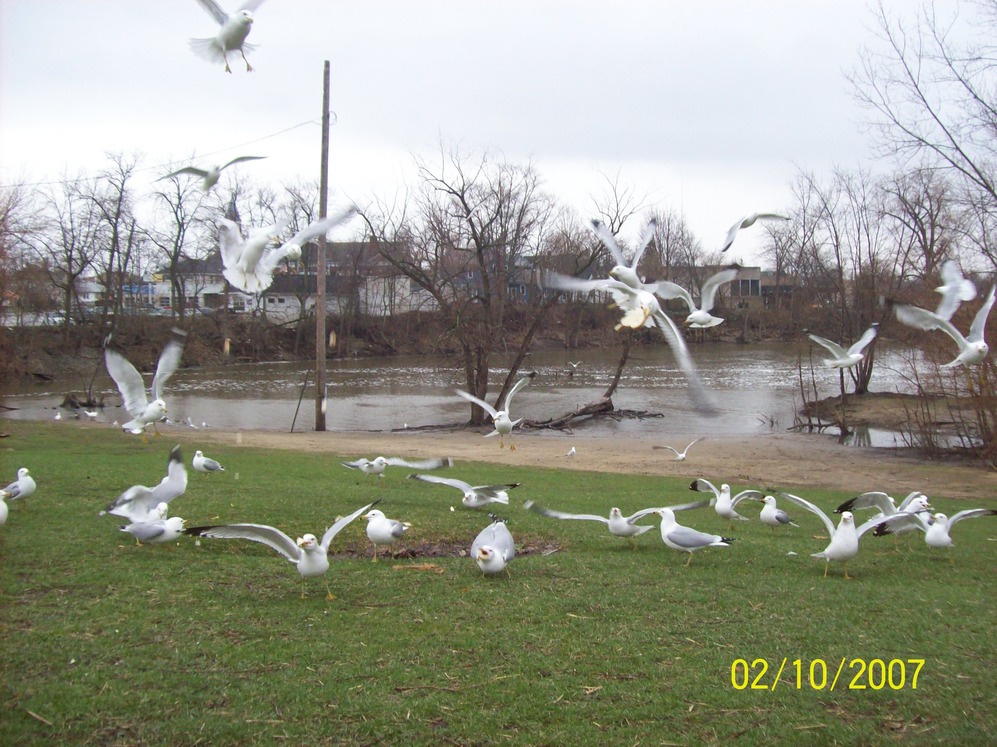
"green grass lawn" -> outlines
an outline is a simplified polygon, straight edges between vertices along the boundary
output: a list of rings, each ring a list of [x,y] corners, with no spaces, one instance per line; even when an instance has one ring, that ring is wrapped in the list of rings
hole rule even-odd
[[[475,483],[522,481],[504,514],[519,546],[557,544],[558,552],[517,556],[508,577],[483,577],[469,557],[400,559],[374,564],[354,553],[369,549],[360,519],[336,539],[329,582],[338,599],[328,602],[320,580],[310,580],[303,601],[296,569],[268,548],[249,542],[184,538],[177,546],[138,546],[99,510],[132,483],[154,484],[163,476],[172,440],[155,438],[148,445],[110,429],[5,421],[1,478],[6,481],[27,465],[40,485],[34,497],[12,504],[0,537],[3,713],[0,744],[499,744],[709,744],[740,738],[745,744],[979,744],[997,741],[997,707],[994,581],[997,519],[970,520],[956,526],[952,551],[931,556],[920,535],[899,540],[866,536],[846,582],[837,566],[823,579],[823,562],[808,556],[824,548],[824,527],[815,517],[783,504],[803,527],[775,532],[755,520],[734,526],[734,546],[700,551],[691,562],[662,545],[657,529],[639,537],[636,551],[595,523],[555,521],[522,510],[526,498],[560,510],[606,514],[614,504],[627,513],[650,505],[686,502],[691,477],[723,482],[723,475],[654,478],[460,463],[448,473]],[[272,524],[292,535],[319,534],[337,517],[378,498],[386,515],[412,522],[406,544],[455,542],[466,549],[488,518],[460,507],[456,490],[404,480],[406,469],[391,469],[381,482],[340,467],[341,456],[210,445],[205,451],[226,466],[227,473],[203,477],[191,470],[188,490],[170,508],[190,524],[245,522]],[[726,534],[726,523],[707,510],[678,514],[682,523]],[[829,510],[849,495],[782,485]],[[970,505],[931,495],[935,508],[949,513]],[[191,432],[181,435],[188,467],[198,438]],[[846,663],[832,692],[829,687],[843,659]],[[444,570],[405,569],[428,562]],[[916,658],[925,660],[911,688]]]

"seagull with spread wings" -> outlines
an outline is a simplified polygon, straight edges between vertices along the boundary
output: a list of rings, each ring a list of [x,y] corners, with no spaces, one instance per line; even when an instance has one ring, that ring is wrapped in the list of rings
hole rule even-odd
[[[466,508],[479,509],[487,507],[490,503],[498,503],[508,505],[509,501],[508,491],[518,487],[522,483],[514,483],[495,485],[480,485],[474,486],[462,480],[421,474],[409,474],[408,478],[430,483],[441,484],[463,492],[462,503]]]
[[[823,337],[813,334],[807,335],[811,340],[825,349],[830,353],[831,357],[823,360],[822,363],[827,367],[843,369],[855,366],[865,357],[863,351],[876,337],[878,329],[878,323],[874,323],[866,330],[860,338],[847,349],[837,343]]]
[[[231,73],[227,58],[227,52],[238,51],[246,64],[247,73],[253,70],[246,57],[246,52],[255,49],[254,45],[248,44],[246,40],[254,21],[253,12],[262,4],[263,0],[247,0],[236,13],[230,16],[213,0],[196,0],[220,26],[218,33],[214,37],[190,39],[190,46],[195,53],[210,62],[224,62],[226,72]]]
[[[714,316],[710,313],[716,302],[716,296],[721,285],[731,282],[737,277],[740,266],[731,266],[708,277],[700,289],[700,302],[698,307],[690,292],[682,286],[669,281],[659,281],[656,285],[655,293],[663,299],[667,300],[676,298],[682,300],[687,306],[690,312],[685,319],[685,324],[691,328],[697,329],[714,327],[722,323],[724,319]]]
[[[166,416],[167,409],[164,397],[164,385],[179,367],[185,343],[186,333],[174,328],[174,337],[168,341],[160,355],[151,388],[152,400],[148,400],[142,376],[133,365],[123,355],[109,348],[105,348],[105,364],[109,374],[117,386],[122,397],[125,408],[133,418],[120,427],[133,434],[143,434],[148,425],[153,425],[156,435],[160,435],[155,425]]]
[[[483,400],[467,392],[460,390],[456,390],[457,394],[466,400],[477,405],[487,413],[493,420],[494,429],[484,437],[499,436],[500,448],[504,448],[504,436],[509,436],[510,451],[517,450],[512,441],[511,433],[514,427],[524,419],[512,420],[510,414],[514,395],[530,383],[530,377],[525,377],[520,379],[514,384],[505,397],[503,409],[499,410]]]
[[[160,180],[165,179],[183,174],[187,174],[201,178],[202,180],[200,187],[201,191],[206,193],[219,181],[222,171],[227,168],[237,163],[255,160],[260,160],[266,157],[252,156],[242,156],[233,159],[222,165],[215,165],[206,170],[192,166],[188,166],[169,173],[159,179]]]
[[[578,514],[552,510],[544,507],[531,500],[524,503],[524,508],[544,516],[561,520],[571,520],[596,521],[606,525],[611,535],[629,539],[631,546],[636,547],[633,537],[640,535],[654,528],[654,525],[641,525],[636,522],[646,516],[658,512],[662,507],[646,508],[624,517],[620,508],[614,507],[610,508],[609,517],[593,514]],[[668,508],[675,512],[695,509],[710,506],[710,501],[704,500],[695,502],[669,506]]]
[[[154,487],[150,488],[143,485],[134,485],[123,492],[98,515],[108,514],[127,519],[131,522],[142,522],[158,518],[157,512],[160,504],[167,504],[185,493],[188,477],[181,453],[180,445],[176,445],[170,452],[167,468],[167,475]]]
[[[955,359],[941,366],[941,368],[949,368],[961,365],[966,367],[982,363],[989,352],[989,347],[984,338],[988,317],[995,300],[996,285],[991,288],[983,304],[975,316],[968,334],[964,337],[950,321],[936,313],[918,307],[907,305],[895,305],[896,317],[904,324],[922,330],[941,330],[951,337],[959,347],[959,353]]]
[[[372,460],[363,457],[350,462],[341,462],[342,466],[360,471],[366,476],[376,475],[380,478],[384,477],[385,470],[389,466],[399,466],[411,469],[428,470],[452,467],[454,462],[451,457],[422,459],[421,460],[379,456]]]
[[[789,217],[776,213],[756,212],[745,216],[737,221],[728,229],[721,252],[726,252],[732,245],[740,230],[751,227],[759,220],[767,221],[772,220],[790,221]]]

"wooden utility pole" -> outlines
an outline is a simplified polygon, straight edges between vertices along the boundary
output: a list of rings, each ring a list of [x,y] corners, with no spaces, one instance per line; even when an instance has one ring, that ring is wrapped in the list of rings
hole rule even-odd
[[[326,318],[326,267],[327,241],[324,233],[319,239],[316,263],[316,342],[316,386],[315,431],[326,431],[326,355],[327,351]],[[324,63],[323,88],[321,164],[319,205],[319,218],[324,219],[327,214],[328,188],[328,161],[330,118],[330,63],[327,59]]]

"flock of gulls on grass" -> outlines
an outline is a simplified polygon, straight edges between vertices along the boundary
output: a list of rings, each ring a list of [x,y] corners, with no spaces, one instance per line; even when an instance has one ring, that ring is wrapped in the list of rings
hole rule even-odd
[[[170,453],[166,475],[156,486],[132,485],[101,512],[128,522],[120,527],[140,545],[171,543],[186,535],[212,539],[238,539],[265,544],[295,565],[302,579],[302,597],[306,578],[326,577],[330,544],[343,529],[359,517],[365,519],[376,562],[379,550],[401,539],[411,524],[385,515],[373,501],[336,520],[320,537],[307,533],[294,540],[278,528],[249,522],[186,528],[183,518],[169,516],[170,504],[187,490],[187,472],[178,445]],[[637,267],[656,230],[654,222],[649,222],[629,263],[606,225],[593,220],[593,229],[616,263],[605,278],[577,278],[549,272],[542,283],[550,289],[573,292],[606,292],[623,313],[616,329],[658,328],[686,378],[688,394],[696,410],[706,416],[717,411],[703,386],[678,324],[665,313],[659,301],[678,299],[688,307],[683,326],[692,329],[711,328],[724,322],[712,314],[719,289],[739,276],[736,263],[708,277],[695,297],[689,290],[669,281],[645,282]],[[774,530],[800,526],[765,492],[749,488],[733,495],[729,486],[697,477],[689,488],[711,496],[700,501],[641,509],[627,517],[615,506],[604,516],[555,510],[527,500],[523,507],[547,518],[602,522],[611,534],[632,542],[655,526],[638,522],[656,515],[663,545],[689,556],[708,547],[727,547],[734,539],[680,524],[675,515],[710,507],[732,529],[734,522],[750,520],[741,513],[749,500],[762,503],[758,521]],[[898,504],[884,492],[867,492],[840,505],[837,524],[815,504],[794,494],[779,492],[783,500],[817,516],[827,529],[829,544],[812,556],[825,560],[825,577],[832,561],[841,562],[847,579],[847,562],[857,556],[860,538],[871,530],[876,534],[922,532],[929,548],[951,547],[950,531],[961,520],[997,514],[991,509],[962,510],[950,517],[933,511],[926,496],[916,491]],[[286,241],[273,243],[288,225],[272,225],[244,238],[239,224],[224,217],[217,222],[219,249],[227,281],[247,294],[266,291],[280,262],[300,258],[302,245],[349,221],[356,212],[353,206],[310,224]],[[995,286],[990,289],[965,336],[950,321],[961,304],[976,299],[976,285],[963,277],[957,263],[949,260],[942,268],[941,302],[935,311],[896,303],[895,314],[902,323],[924,331],[940,330],[957,344],[957,356],[943,367],[978,365],[990,352],[983,335],[995,297]],[[186,334],[178,330],[160,354],[149,397],[140,372],[119,352],[105,344],[105,364],[131,418],[120,427],[126,432],[142,436],[168,417],[164,386],[180,365]],[[192,50],[230,71],[227,54],[238,51],[251,71],[246,55],[254,11],[263,0],[249,0],[231,17],[212,0],[198,0],[221,27],[215,37],[191,40]],[[492,520],[471,542],[470,555],[485,575],[506,571],[515,554],[515,542],[503,519],[489,513]],[[509,492],[521,484],[476,485],[460,480],[413,472],[411,479],[459,490],[463,507],[478,510],[510,505]],[[531,382],[523,377],[506,394],[502,410],[460,389],[455,394],[480,407],[491,417],[494,429],[485,436],[499,436],[499,447],[515,450],[511,432],[524,418],[512,419],[512,397]],[[829,351],[823,365],[844,370],[858,364],[879,331],[874,323],[849,347],[811,333],[810,340]],[[416,460],[381,457],[344,462],[342,466],[382,479],[388,466],[429,471],[454,466],[451,458]],[[24,466],[0,493],[0,526],[8,520],[7,500],[16,501],[34,495],[37,484]],[[241,156],[207,170],[188,165],[162,177],[195,176],[204,192],[214,187],[224,169],[262,157]],[[731,225],[720,251],[729,251],[739,232],[762,220],[790,220],[786,215],[752,212]],[[193,469],[206,475],[224,473],[222,465],[197,450],[192,461]],[[685,461],[698,438],[681,451],[669,446],[677,461]],[[876,515],[856,527],[854,511],[873,510]],[[325,579],[328,599],[334,598]],[[570,363],[573,375],[579,364]]]

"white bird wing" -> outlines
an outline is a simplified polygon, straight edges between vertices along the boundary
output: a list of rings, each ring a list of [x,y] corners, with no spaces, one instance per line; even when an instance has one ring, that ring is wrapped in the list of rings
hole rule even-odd
[[[808,337],[817,344],[823,347],[836,359],[843,359],[847,357],[848,353],[841,345],[826,338],[813,334],[808,334]]]
[[[983,341],[988,317],[995,300],[995,291],[997,291],[997,285],[991,287],[991,289],[984,303],[975,316],[967,338],[968,342],[976,342]]]
[[[159,358],[151,389],[154,399],[163,399],[163,389],[166,383],[179,367],[185,343],[182,339],[173,338],[167,342]]]
[[[609,518],[592,514],[576,514],[552,510],[541,506],[533,501],[527,501],[523,504],[526,509],[547,517],[565,520],[578,520],[597,521],[607,525],[609,524]]]
[[[441,458],[434,458],[418,460],[408,460],[397,457],[389,457],[385,460],[389,466],[399,466],[422,470],[437,469],[453,466],[453,459],[449,457]]]
[[[738,504],[744,500],[763,497],[763,493],[757,490],[749,489],[740,492],[732,497],[732,507],[736,508]]]
[[[358,517],[368,511],[377,501],[375,501],[360,508],[347,516],[340,518],[330,527],[326,530],[321,539],[321,546],[327,551],[332,541],[339,532]]]
[[[727,251],[731,246],[740,230],[751,226],[759,219],[766,220],[773,219],[777,219],[786,221],[791,220],[786,216],[775,213],[756,212],[745,216],[740,219],[731,226],[728,231],[721,252]]]
[[[622,266],[629,266],[616,241],[615,237],[605,224],[594,218],[591,223],[596,234],[605,247],[610,251],[616,264]]]
[[[981,509],[969,509],[960,511],[948,518],[949,528],[950,529],[958,522],[964,519],[976,518],[989,515],[997,515],[997,510],[979,508]]]
[[[149,542],[163,535],[166,530],[166,522],[162,520],[154,521],[135,521],[126,526],[120,528],[130,534],[137,539],[135,540]]]
[[[504,408],[506,412],[511,414],[511,406],[514,395],[530,383],[531,379],[529,377],[525,377],[518,380],[510,389],[504,401]]]
[[[877,509],[884,514],[892,514],[897,510],[895,506],[891,501],[889,495],[883,492],[877,491],[872,491],[861,494],[842,503],[835,509],[835,513],[873,508]],[[911,500],[917,493],[907,497]]]
[[[434,475],[410,474],[407,479],[413,479],[431,483],[435,483],[440,484],[460,490],[462,492],[468,492],[473,488],[470,484],[461,480],[450,478],[439,477]]]
[[[648,222],[639,240],[638,247],[630,266],[632,269],[636,270],[643,255],[653,238],[657,229],[657,221],[652,218]]]
[[[245,244],[239,225],[234,221],[224,218],[217,220],[218,232],[219,251],[225,268],[234,267],[238,262]]]
[[[353,469],[360,469],[365,466],[371,463],[367,458],[360,458],[356,460],[351,462],[342,462],[341,465]]]
[[[479,548],[484,545],[488,545],[495,549],[508,563],[515,555],[515,545],[511,534],[503,522],[496,521],[481,531],[472,543],[471,550],[472,557],[476,556]]]
[[[689,291],[683,287],[671,281],[657,281],[655,293],[662,299],[667,300],[678,298],[682,300],[688,307],[690,312],[696,311],[696,305]]]
[[[703,478],[698,478],[689,486],[691,490],[699,492],[712,492],[717,499],[720,495],[720,490],[709,481]]]
[[[227,13],[213,0],[197,0],[201,7],[212,16],[217,23],[222,26],[227,23],[229,18]]]
[[[133,522],[142,522],[147,520],[150,511],[157,506],[158,502],[152,500],[152,489],[141,485],[134,485],[123,492],[101,512],[128,519]]]
[[[863,352],[861,351],[870,344],[877,335],[878,325],[871,325],[856,342],[851,345],[847,351],[847,355],[852,355]]]
[[[347,208],[333,215],[311,223],[292,237],[287,243],[303,246],[312,239],[325,235],[335,227],[353,218],[358,212],[356,207],[351,205]]]
[[[972,301],[977,296],[977,290],[974,284],[963,276],[958,264],[955,260],[948,260],[942,265],[941,274],[943,285],[935,289],[943,295],[935,314],[944,319],[950,320],[962,302]]]
[[[961,350],[966,347],[967,341],[951,322],[930,311],[918,307],[906,305],[897,305],[894,310],[899,321],[912,327],[927,331],[939,329],[951,337],[957,344]]]
[[[188,480],[188,475],[181,455],[179,445],[171,451],[166,478],[151,490],[152,504],[150,508],[155,507],[160,502],[168,503],[185,492]]]
[[[461,390],[455,390],[458,395],[470,402],[476,404],[488,413],[493,419],[497,417],[498,411],[488,403],[468,393]]]
[[[237,163],[255,160],[261,160],[267,157],[249,156],[241,156],[233,159],[223,165],[219,167],[219,172]]]
[[[216,539],[242,539],[264,544],[270,547],[292,562],[298,562],[302,552],[294,540],[283,532],[271,526],[247,523],[225,525],[193,527],[185,530],[185,534]]]
[[[672,452],[677,456],[681,456],[681,453],[675,448],[668,445],[662,445],[652,447],[656,449],[668,450]]]
[[[673,512],[678,512],[708,507],[712,504],[712,500],[701,500],[698,501],[661,507],[646,508],[636,512],[630,516],[626,518],[626,521],[631,524],[649,514],[656,513],[664,508],[668,508]]]
[[[909,528],[918,529],[923,532],[927,531],[929,523],[917,513],[900,512],[885,516],[886,520],[878,524],[876,530],[875,535],[880,536]]]
[[[596,279],[584,279],[565,275],[551,271],[544,274],[542,284],[546,287],[550,288],[580,292],[605,291],[609,290],[610,286],[614,281],[608,278]]]
[[[717,293],[721,285],[731,282],[738,276],[739,268],[729,268],[716,273],[708,278],[703,285],[701,291],[701,295],[700,308],[704,311],[709,311],[714,307]]]
[[[685,344],[680,331],[673,321],[658,308],[652,312],[652,316],[670,347],[678,365],[685,377],[689,395],[696,410],[705,415],[714,415],[717,411],[700,380],[695,364]]]
[[[264,0],[246,0],[240,8],[240,10],[247,10],[254,11],[262,4]]]
[[[780,495],[793,503],[802,507],[818,516],[823,521],[828,532],[828,537],[833,538],[836,530],[835,524],[832,521],[819,507],[807,500],[789,493],[781,492]]]
[[[192,166],[188,166],[169,173],[158,179],[156,181],[184,174],[188,174],[197,176],[203,179],[208,176],[208,172],[204,170]]]
[[[105,363],[108,373],[115,382],[124,401],[124,405],[129,414],[136,417],[142,413],[148,404],[144,383],[141,376],[135,367],[122,354],[108,348],[105,352]]]
[[[924,494],[920,491],[913,491],[904,498],[897,507],[897,511],[904,511],[908,508],[912,501],[918,497]],[[887,513],[885,510],[882,512]]]

